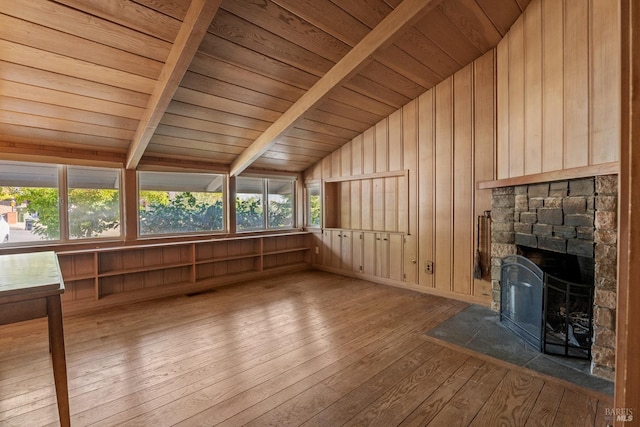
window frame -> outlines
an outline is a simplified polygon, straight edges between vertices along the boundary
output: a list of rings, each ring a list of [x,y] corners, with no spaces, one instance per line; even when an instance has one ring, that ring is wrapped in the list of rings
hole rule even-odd
[[[298,181],[297,176],[283,175],[260,175],[248,174],[236,177],[236,191],[234,203],[234,209],[236,228],[235,232],[238,234],[247,233],[281,231],[288,231],[297,229],[297,203],[296,192]],[[250,179],[257,179],[261,180],[262,196],[262,227],[257,228],[243,229],[238,229],[237,210],[238,190],[238,181],[245,178]],[[289,181],[291,184],[291,225],[286,227],[273,227],[269,225],[269,194],[269,180]]]
[[[322,189],[321,180],[312,180],[305,183],[304,195],[305,199],[304,215],[304,219],[305,227],[313,229],[322,229],[323,225],[323,217],[322,212],[323,206]],[[320,207],[320,214],[319,223],[316,225],[311,223],[311,194],[310,187],[317,187],[317,195],[319,199]]]
[[[150,170],[136,170],[136,210],[137,238],[140,240],[186,236],[196,236],[219,235],[227,234],[229,229],[228,186],[228,174],[217,172],[196,170],[194,171],[172,171]],[[194,175],[216,177],[220,177],[222,180],[221,186],[222,216],[221,220],[222,226],[220,230],[203,230],[146,234],[142,234],[141,230],[140,205],[140,191],[173,191],[171,190],[141,190],[141,184],[140,174],[150,173],[170,176],[171,174],[188,175]],[[184,190],[183,192],[203,193],[202,191],[190,190]]]
[[[64,198],[60,196],[60,203],[62,206],[61,219],[61,235],[63,228],[66,238],[65,242],[72,243],[80,243],[89,241],[112,240],[124,240],[124,234],[125,220],[124,215],[124,170],[121,168],[114,168],[99,166],[93,166],[65,165],[62,172],[64,179],[63,184]],[[118,195],[118,211],[119,223],[117,236],[90,237],[72,238],[69,233],[71,227],[69,214],[70,210],[69,201],[70,192],[69,181],[69,168],[90,169],[106,169],[115,171],[117,174],[118,185],[117,189]],[[64,216],[64,223],[62,220]]]
[[[0,249],[6,248],[25,247],[35,247],[65,244],[81,244],[94,242],[115,241],[120,241],[124,240],[124,176],[124,172],[123,168],[119,167],[96,165],[81,165],[40,162],[17,160],[4,160],[13,164],[26,166],[30,165],[48,167],[56,169],[56,187],[49,187],[57,189],[58,233],[58,238],[54,239],[31,240],[22,242],[14,242],[10,241]],[[85,237],[72,238],[70,235],[69,212],[69,191],[68,172],[69,168],[98,169],[107,169],[117,172],[118,182],[118,219],[119,223],[117,236],[107,236]],[[46,188],[35,185],[20,185],[19,188]]]

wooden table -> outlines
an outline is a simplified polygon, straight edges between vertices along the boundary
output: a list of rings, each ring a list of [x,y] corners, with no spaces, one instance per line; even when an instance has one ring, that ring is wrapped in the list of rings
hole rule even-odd
[[[0,325],[18,322],[43,317],[48,317],[49,346],[52,356],[54,379],[61,426],[70,426],[70,418],[62,316],[61,305],[61,295],[64,291],[64,285],[56,254],[52,252],[31,253],[0,256]]]

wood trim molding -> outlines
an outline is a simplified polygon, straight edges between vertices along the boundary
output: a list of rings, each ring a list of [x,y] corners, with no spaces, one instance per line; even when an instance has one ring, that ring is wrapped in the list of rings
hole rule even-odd
[[[409,171],[407,170],[401,170],[395,171],[382,172],[366,174],[350,176],[330,178],[323,179],[325,183],[341,182],[356,181],[370,179],[384,178],[397,177],[402,177],[400,176],[408,177]],[[316,181],[319,182],[319,180]]]
[[[126,169],[135,169],[143,155],[158,125],[177,89],[219,7],[221,0],[193,0],[190,6],[163,68],[145,111],[139,123],[128,153],[126,165]]]
[[[68,146],[60,146],[49,141],[37,141],[32,143],[26,142],[17,142],[7,141],[0,139],[0,159],[6,160],[61,164],[88,166],[96,166],[121,168],[125,161],[125,153],[112,151],[96,150],[84,147]]]
[[[560,170],[511,178],[480,182],[476,185],[478,190],[530,184],[573,179],[582,178],[594,176],[616,174],[620,172],[620,162],[610,162],[601,164]]]
[[[640,276],[640,265],[637,261],[640,254],[640,224],[634,216],[640,212],[640,188],[638,184],[640,177],[640,151],[637,146],[640,136],[640,98],[637,94],[640,80],[640,43],[637,38],[640,31],[640,5],[634,0],[625,0],[620,3],[622,56],[621,79],[621,131],[620,154],[619,202],[618,279],[616,321],[616,351],[614,409],[618,411],[633,411],[634,421],[640,416],[640,343],[637,336],[640,325],[640,288],[637,283]],[[616,426],[622,426],[630,423],[614,420]]]
[[[307,112],[328,97],[335,88],[339,87],[366,65],[373,60],[373,56],[378,50],[391,44],[404,28],[412,25],[438,4],[440,0],[405,0],[384,19],[303,95],[249,146],[232,162],[230,170],[231,175],[235,176],[241,173],[274,144],[279,137]]]

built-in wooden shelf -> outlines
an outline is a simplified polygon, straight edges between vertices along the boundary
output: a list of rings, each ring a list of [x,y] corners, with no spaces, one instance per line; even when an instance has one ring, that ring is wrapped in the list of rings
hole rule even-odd
[[[135,301],[172,295],[196,292],[230,283],[257,277],[261,274],[304,268],[311,264],[310,253],[311,241],[309,232],[295,232],[253,235],[204,240],[148,244],[59,252],[58,256],[67,290],[64,300],[66,312],[83,311]]]
[[[590,177],[604,175],[619,174],[619,162],[611,162],[596,165],[566,169],[522,176],[488,181],[482,181],[477,184],[477,189],[489,189],[540,183]]]

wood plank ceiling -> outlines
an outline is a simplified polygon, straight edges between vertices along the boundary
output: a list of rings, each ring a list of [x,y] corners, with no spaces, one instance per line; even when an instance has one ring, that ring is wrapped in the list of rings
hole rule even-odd
[[[528,4],[529,0],[404,0],[369,0],[13,0],[0,2],[0,158],[16,152],[115,159],[132,168],[151,163],[215,165],[234,174],[250,168],[298,172],[306,168],[495,46]]]

